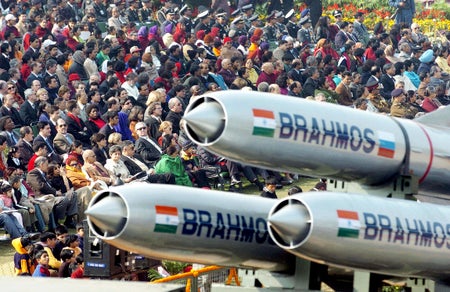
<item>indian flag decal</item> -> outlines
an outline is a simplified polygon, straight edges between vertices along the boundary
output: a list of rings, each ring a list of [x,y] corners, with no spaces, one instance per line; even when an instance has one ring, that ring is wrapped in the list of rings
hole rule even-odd
[[[255,135],[273,138],[276,126],[275,116],[274,115],[273,111],[258,109],[253,109],[253,133],[251,134]]]
[[[171,233],[175,234],[177,230],[178,224],[179,224],[178,211],[176,207],[166,206],[160,206],[156,205],[155,207],[156,215],[154,232]]]
[[[379,146],[378,155],[378,156],[382,156],[388,158],[393,158],[395,153],[395,138],[394,134],[386,132],[380,131],[378,131]]]
[[[337,210],[338,220],[338,237],[343,237],[358,238],[359,236],[359,231],[361,227],[360,221],[359,220],[358,213],[353,211],[339,210]]]

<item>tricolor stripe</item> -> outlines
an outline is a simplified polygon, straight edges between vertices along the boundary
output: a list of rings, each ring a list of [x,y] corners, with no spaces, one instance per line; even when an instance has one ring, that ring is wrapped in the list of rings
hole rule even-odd
[[[388,158],[393,158],[395,153],[395,137],[393,133],[378,131],[378,137],[379,143],[378,156],[380,156]]]
[[[273,137],[275,132],[276,124],[275,117],[273,111],[258,109],[253,109],[253,119],[254,117],[253,124],[253,135],[263,136],[268,137]]]
[[[179,222],[178,213],[178,211],[176,207],[166,206],[158,206],[159,205],[155,206],[155,208],[156,213],[155,224],[154,232],[171,233],[176,233]]]
[[[337,236],[339,237],[343,237],[358,238],[359,236],[359,231],[361,227],[361,226],[357,212],[344,210],[337,210],[338,222],[338,232]]]

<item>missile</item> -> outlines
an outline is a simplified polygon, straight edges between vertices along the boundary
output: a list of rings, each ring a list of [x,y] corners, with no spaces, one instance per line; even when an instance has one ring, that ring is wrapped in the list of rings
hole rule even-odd
[[[177,260],[178,261],[251,268],[260,268],[273,271],[286,270],[294,257],[280,248],[270,239],[267,229],[267,216],[274,202],[274,200],[253,196],[168,185],[133,183],[122,186],[113,187],[99,193],[92,199],[86,212],[90,231],[97,237],[119,248],[153,258]]]
[[[395,118],[389,116],[357,110],[334,104],[313,102],[293,97],[257,92],[229,91],[209,93],[191,100],[183,118],[185,122],[185,131],[190,139],[212,152],[232,160],[259,167],[276,170],[303,174],[316,177],[325,177],[372,186],[383,185],[402,174],[415,176],[420,184],[420,190],[433,193],[448,194],[450,189],[450,135],[448,117],[450,113],[450,107],[426,115],[422,122]]]
[[[273,241],[283,249],[299,257],[320,263],[392,275],[422,277],[447,282],[450,278],[450,209],[445,206],[398,199],[388,199],[375,196],[326,192],[311,192],[289,197],[277,202],[270,211],[268,219],[269,233]]]

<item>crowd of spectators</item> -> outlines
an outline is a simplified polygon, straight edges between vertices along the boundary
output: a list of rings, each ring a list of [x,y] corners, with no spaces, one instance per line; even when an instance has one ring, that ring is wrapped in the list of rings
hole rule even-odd
[[[74,0],[32,0],[28,2],[2,1],[0,60],[0,172],[3,179],[1,210],[21,209],[19,217],[6,212],[0,213],[0,222],[14,238],[35,231],[54,230],[62,219],[67,227],[73,227],[84,218],[84,211],[93,193],[102,187],[127,183],[135,180],[209,188],[207,173],[201,167],[212,166],[229,171],[232,185],[239,185],[241,172],[262,191],[264,186],[257,177],[270,178],[272,185],[279,186],[293,182],[290,174],[274,173],[223,160],[200,148],[197,155],[195,147],[184,134],[180,123],[191,98],[210,91],[227,90],[255,90],[320,101],[332,102],[344,106],[404,118],[413,118],[448,104],[448,80],[450,75],[449,32],[432,42],[422,33],[419,24],[398,23],[386,29],[380,21],[370,32],[364,24],[364,13],[356,12],[353,21],[344,21],[340,10],[334,10],[332,17],[318,15],[308,8],[300,12],[269,10],[263,22],[251,3],[244,5],[232,13],[227,9],[194,8],[171,0],[163,1],[160,8],[149,0],[126,2],[122,0],[82,2]]]

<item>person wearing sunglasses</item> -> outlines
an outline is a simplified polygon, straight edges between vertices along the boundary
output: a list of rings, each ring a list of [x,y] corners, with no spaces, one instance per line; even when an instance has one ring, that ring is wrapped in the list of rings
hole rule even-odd
[[[154,166],[157,161],[161,158],[162,152],[161,148],[156,140],[148,136],[147,125],[143,122],[138,122],[135,127],[136,132],[139,137],[136,142],[135,148],[137,153],[141,156],[146,164],[150,167]]]

